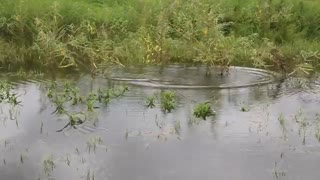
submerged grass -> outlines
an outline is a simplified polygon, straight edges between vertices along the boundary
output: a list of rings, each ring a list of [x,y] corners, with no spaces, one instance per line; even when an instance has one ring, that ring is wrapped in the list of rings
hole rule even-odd
[[[52,173],[56,166],[53,160],[53,156],[51,155],[52,156],[45,157],[43,160],[43,166],[45,174],[50,175],[50,173]]]
[[[245,0],[245,2],[238,0],[206,0],[202,1],[186,0],[163,0],[119,1],[103,0],[96,1],[86,0],[73,1],[69,0],[1,0],[0,5],[0,62],[3,67],[10,68],[17,66],[28,68],[36,67],[51,68],[86,68],[91,71],[95,70],[99,64],[108,63],[126,64],[131,63],[156,63],[187,62],[202,63],[211,66],[221,66],[221,74],[225,73],[230,65],[255,66],[253,67],[267,68],[281,71],[285,69],[288,74],[308,73],[317,68],[320,60],[320,53],[318,52],[320,35],[320,3],[316,0],[305,1],[297,0]]]

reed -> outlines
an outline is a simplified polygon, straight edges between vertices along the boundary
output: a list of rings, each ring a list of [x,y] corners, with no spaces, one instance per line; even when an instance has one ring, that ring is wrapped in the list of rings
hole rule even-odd
[[[70,0],[1,0],[0,5],[0,64],[4,67],[12,69],[27,68],[65,68],[94,70],[100,63],[136,64],[184,62],[201,63],[211,66],[220,66],[222,74],[231,65],[250,66],[277,70],[277,64],[271,52],[272,49],[277,49],[283,56],[292,74],[308,73],[317,68],[320,60],[320,55],[318,51],[320,35],[320,2],[316,0],[305,1],[297,0],[233,0],[206,0],[202,1],[186,0],[143,0],[139,1],[85,0],[74,1]]]

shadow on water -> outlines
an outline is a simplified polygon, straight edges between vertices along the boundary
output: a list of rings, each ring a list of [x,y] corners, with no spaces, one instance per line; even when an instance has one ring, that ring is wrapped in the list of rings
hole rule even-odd
[[[317,116],[319,104],[320,90],[318,85],[306,79],[288,79],[278,82],[269,72],[246,68],[233,68],[228,76],[222,77],[213,73],[210,77],[205,77],[205,67],[194,67],[174,65],[166,67],[126,68],[108,67],[94,78],[87,74],[55,78],[59,87],[67,81],[79,88],[79,94],[86,95],[101,88],[128,86],[129,90],[122,97],[111,99],[108,104],[96,104],[97,108],[88,114],[86,104],[64,106],[69,112],[85,112],[88,120],[74,128],[70,126],[59,133],[55,132],[68,122],[68,115],[51,114],[55,109],[54,103],[47,97],[47,88],[51,83],[51,78],[43,78],[20,80],[12,76],[3,76],[3,80],[7,80],[14,84],[14,91],[20,95],[21,106],[15,107],[16,120],[12,120],[9,113],[10,105],[1,102],[0,133],[0,163],[0,172],[2,180],[57,179],[110,179],[114,180],[133,179],[141,180],[158,179],[263,179],[318,179],[320,172],[315,170],[320,159],[319,142],[320,127]],[[193,108],[200,102],[209,102],[217,114],[205,120],[198,119],[193,116]],[[163,90],[175,92],[175,109],[170,113],[165,113],[161,110],[160,95]],[[145,102],[148,96],[156,96],[155,108],[147,108]]]

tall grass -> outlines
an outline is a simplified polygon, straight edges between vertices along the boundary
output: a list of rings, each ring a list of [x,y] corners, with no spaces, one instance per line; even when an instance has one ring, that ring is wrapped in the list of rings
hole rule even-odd
[[[275,57],[270,53],[271,49],[277,49],[288,64],[293,64],[292,69],[307,64],[314,67],[318,67],[320,54],[318,53],[320,36],[320,2],[316,0],[303,1],[299,0],[205,0],[201,1],[191,0],[139,0],[135,1],[119,0],[2,0],[0,4],[0,57],[1,65],[5,67],[14,66],[36,67],[73,68],[85,67],[93,70],[98,64],[111,62],[120,64],[137,63],[197,62],[212,65],[226,67],[233,65],[251,66],[276,69]]]

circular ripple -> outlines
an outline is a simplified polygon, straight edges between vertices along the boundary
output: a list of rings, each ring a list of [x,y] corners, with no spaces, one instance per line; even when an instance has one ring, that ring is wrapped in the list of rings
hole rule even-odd
[[[108,79],[114,81],[125,81],[131,84],[141,86],[156,88],[188,89],[220,89],[239,88],[262,85],[268,84],[274,82],[275,80],[274,74],[268,71],[259,69],[252,68],[238,67],[230,67],[230,75],[221,76],[219,73],[219,69],[215,68],[211,68],[211,75],[206,76],[206,66],[196,67],[186,67],[180,66],[174,65],[176,66],[160,67],[147,67],[139,70],[130,68],[124,68],[115,70],[113,69],[112,73],[107,76]]]

